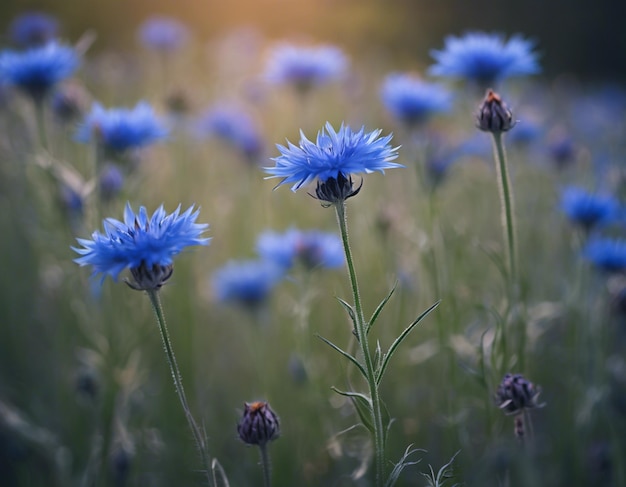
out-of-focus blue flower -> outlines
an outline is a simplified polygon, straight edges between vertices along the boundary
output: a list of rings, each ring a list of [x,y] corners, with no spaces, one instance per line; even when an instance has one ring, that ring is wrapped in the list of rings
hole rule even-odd
[[[0,81],[16,87],[23,91],[35,99],[40,100],[45,96],[61,81],[72,75],[79,65],[79,58],[74,49],[55,42],[51,42],[43,46],[32,48],[22,52],[7,50],[0,53]]]
[[[273,262],[287,269],[301,262],[306,269],[325,268],[337,268],[345,265],[345,257],[342,242],[336,234],[323,232],[314,230],[310,231],[303,231],[296,229],[290,229],[283,233],[268,231],[261,234],[258,239],[256,248],[258,253],[262,258]]]
[[[392,135],[380,137],[381,129],[366,133],[364,126],[357,132],[353,132],[351,128],[342,124],[339,131],[335,131],[331,124],[327,122],[324,129],[318,132],[316,143],[307,139],[302,132],[298,147],[289,142],[287,146],[277,145],[281,155],[273,159],[276,163],[275,167],[266,167],[265,171],[270,174],[269,178],[278,177],[283,179],[278,185],[294,183],[291,188],[294,192],[302,186],[316,180],[326,182],[329,178],[338,179],[342,177],[347,179],[351,174],[379,172],[384,173],[385,169],[405,167],[392,161],[398,157],[397,150],[389,144]]]
[[[9,29],[9,35],[12,41],[21,47],[31,47],[43,45],[56,38],[58,34],[59,27],[59,23],[53,16],[40,12],[33,11],[24,13],[16,17],[11,23]]]
[[[189,30],[184,24],[177,20],[169,17],[161,16],[153,16],[144,21],[140,26],[138,35],[141,42],[145,47],[158,51],[171,52],[178,50],[186,43],[189,37]]]
[[[428,83],[415,76],[408,74],[394,73],[385,78],[381,92],[381,98],[386,109],[399,121],[410,126],[418,125],[426,121],[433,115],[450,111],[452,104],[452,95],[448,90],[438,84]]]
[[[80,85],[76,83],[67,83],[60,86],[53,94],[50,101],[52,111],[57,120],[67,123],[71,123],[75,122],[81,118],[87,109],[89,96],[84,88]]]
[[[321,85],[340,79],[347,72],[348,61],[345,55],[339,48],[332,46],[304,47],[288,44],[280,44],[273,49],[265,67],[265,77],[269,82],[279,85],[293,85],[301,91],[307,91],[313,87]]]
[[[428,70],[431,75],[465,79],[478,83],[483,86],[492,84],[508,77],[535,74],[540,71],[536,54],[532,51],[534,44],[518,35],[511,37],[507,42],[502,35],[479,32],[471,32],[462,37],[448,36],[445,41],[445,46],[443,50],[432,50],[431,55],[437,62]]]
[[[96,102],[84,121],[78,129],[75,137],[78,142],[88,143],[95,141],[103,146],[105,150],[116,153],[147,146],[166,137],[168,133],[163,121],[157,117],[151,105],[145,102],[140,102],[133,108],[116,108],[106,109]]]
[[[515,130],[511,130],[507,135],[507,141],[512,144],[516,144],[522,146],[527,146],[540,139],[545,132],[545,129],[539,121],[535,117],[520,115],[518,120],[515,126]]]
[[[583,251],[583,256],[593,264],[600,269],[609,272],[620,272],[626,270],[626,241],[611,238],[601,237],[596,237],[589,240]]]
[[[274,288],[284,275],[283,269],[272,262],[264,260],[248,260],[238,261],[232,260],[214,272],[211,279],[214,295],[218,301],[236,303],[251,307],[255,307],[267,299]]]
[[[118,167],[113,164],[107,164],[101,171],[98,182],[101,197],[105,200],[111,200],[121,192],[124,184],[124,176]]]
[[[125,209],[123,222],[112,218],[104,220],[104,235],[96,230],[92,235],[92,239],[76,239],[82,248],[72,247],[74,251],[82,256],[74,260],[82,266],[89,265],[93,267],[93,274],[103,274],[102,280],[109,274],[115,281],[123,269],[129,268],[135,280],[133,287],[140,289],[158,289],[172,273],[173,258],[186,247],[194,245],[207,245],[210,239],[201,237],[202,233],[208,228],[208,224],[196,224],[199,211],[192,206],[182,213],[179,206],[173,213],[167,214],[162,205],[149,217],[145,207],[141,207],[136,215],[128,203]]]
[[[226,142],[241,152],[250,160],[255,160],[262,154],[264,146],[262,137],[259,129],[254,119],[245,111],[233,105],[220,104],[211,108],[199,117],[195,125],[196,133],[200,136],[216,137]]]
[[[619,202],[613,197],[609,195],[600,195],[591,193],[579,187],[568,187],[563,190],[561,197],[561,208],[571,222],[583,226],[586,230],[590,230],[596,226],[609,221],[616,217],[619,209]]]
[[[557,127],[549,134],[546,146],[546,150],[550,158],[555,164],[558,169],[563,169],[575,161],[578,149],[576,143],[571,135],[566,130],[561,127]]]

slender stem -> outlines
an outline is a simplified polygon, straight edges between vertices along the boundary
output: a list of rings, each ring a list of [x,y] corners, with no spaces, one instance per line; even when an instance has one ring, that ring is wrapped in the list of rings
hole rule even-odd
[[[34,100],[36,121],[39,139],[42,148],[46,151],[48,150],[48,143],[45,125],[45,106],[43,98],[37,98]]]
[[[498,178],[500,195],[502,207],[502,222],[507,252],[510,291],[512,292],[517,285],[518,272],[517,263],[517,248],[515,230],[513,194],[509,177],[505,150],[502,138],[502,133],[496,131],[493,135],[494,156],[496,160],[496,167]]]
[[[162,340],[175,387],[197,447],[202,457],[204,463],[205,473],[207,477],[209,485],[212,485],[211,470],[210,466],[211,462],[206,445],[205,439],[203,434],[193,417],[191,413],[182,383],[182,379],[171,343],[162,307],[159,293],[157,289],[147,290],[153,309],[156,315]]]
[[[265,444],[259,445],[261,456],[261,461],[263,473],[264,483],[264,487],[271,487],[271,468],[267,446],[267,443],[263,443]]]
[[[345,201],[339,201],[335,206],[347,263],[355,308],[356,327],[357,337],[364,359],[372,406],[374,429],[376,485],[382,487],[384,480],[385,442],[380,399],[372,357],[369,347],[365,321],[361,302],[356,274],[354,267],[348,236]]]

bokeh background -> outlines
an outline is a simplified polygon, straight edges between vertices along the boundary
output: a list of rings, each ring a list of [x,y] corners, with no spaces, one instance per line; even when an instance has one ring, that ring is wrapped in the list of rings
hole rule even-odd
[[[4,0],[0,6],[0,26],[6,26],[14,15],[26,9],[42,10],[59,16],[63,24],[63,31],[69,39],[76,39],[87,29],[94,29],[99,39],[93,49],[126,47],[134,41],[136,27],[148,14],[161,13],[179,18],[189,25],[201,40],[213,39],[236,27],[253,26],[266,38],[307,38],[339,44],[354,55],[367,55],[380,50],[414,70],[431,62],[427,51],[442,44],[442,39],[449,34],[461,34],[468,30],[500,31],[509,34],[519,32],[538,41],[545,74],[572,73],[587,79],[626,78],[626,38],[622,24],[626,14],[626,3],[618,0],[530,0],[519,2],[508,2],[493,0],[227,0],[66,0],[24,1]]]

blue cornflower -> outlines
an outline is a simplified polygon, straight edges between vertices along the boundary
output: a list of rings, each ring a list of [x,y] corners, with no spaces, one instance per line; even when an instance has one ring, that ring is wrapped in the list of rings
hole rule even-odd
[[[252,161],[259,157],[263,151],[264,143],[258,127],[254,119],[245,111],[238,107],[231,105],[221,104],[213,107],[200,116],[196,123],[196,133],[200,136],[209,136],[216,137],[223,140],[245,155],[246,157]]]
[[[158,51],[171,52],[178,50],[186,43],[189,37],[189,30],[184,24],[177,20],[169,17],[161,16],[153,16],[144,21],[141,25],[139,29],[138,35],[141,42],[145,47]]]
[[[26,12],[16,17],[11,23],[9,29],[9,35],[12,41],[21,47],[31,47],[44,45],[58,36],[59,23],[53,16],[40,12],[33,11],[31,12]]]
[[[597,267],[602,270],[609,272],[618,272],[626,270],[626,241],[611,238],[601,237],[596,237],[588,241],[583,251],[583,256]]]
[[[279,233],[271,231],[266,231],[259,236],[256,247],[258,253],[262,258],[273,262],[287,269],[299,263],[303,264],[306,269],[325,268],[335,268],[342,267],[345,263],[345,255],[341,239],[335,234],[313,230],[309,231],[303,231],[296,229],[290,229],[283,233]]]
[[[313,87],[325,84],[340,79],[347,72],[348,61],[345,55],[339,48],[332,46],[305,47],[288,44],[280,44],[273,49],[271,53],[265,69],[265,77],[269,82],[279,85],[293,85],[299,90],[305,92]]]
[[[509,77],[539,73],[540,69],[537,60],[537,56],[532,50],[534,43],[518,35],[511,37],[506,43],[502,35],[479,32],[471,32],[462,37],[448,36],[445,41],[445,48],[441,50],[431,50],[431,56],[438,62],[428,70],[432,75],[466,79],[487,86]]]
[[[113,153],[120,153],[131,149],[140,148],[151,144],[166,137],[168,132],[163,122],[156,115],[152,107],[147,102],[140,102],[133,108],[116,108],[106,109],[96,102],[85,120],[76,133],[76,140],[85,143],[96,141],[106,150]]]
[[[251,307],[255,307],[267,299],[274,288],[282,278],[284,273],[282,268],[271,262],[264,260],[248,260],[238,261],[232,260],[213,273],[211,280],[214,294],[217,300],[221,302],[230,302],[242,304]]]
[[[410,126],[421,124],[433,115],[449,111],[452,105],[452,94],[442,86],[424,81],[415,76],[409,74],[395,73],[386,77],[382,86],[381,95],[382,101],[386,109],[399,121]]]
[[[51,42],[43,46],[32,48],[22,52],[7,50],[0,53],[0,81],[15,86],[32,97],[36,100],[41,100],[61,81],[72,75],[79,65],[79,57],[73,48],[55,42]]]
[[[384,173],[384,169],[405,167],[392,161],[398,157],[397,150],[389,144],[392,136],[379,137],[381,129],[366,133],[364,126],[357,132],[353,132],[351,128],[342,124],[337,133],[328,121],[324,128],[318,132],[316,143],[308,140],[302,132],[299,147],[288,142],[288,146],[276,145],[282,155],[272,159],[276,162],[276,167],[266,167],[265,171],[270,174],[267,178],[279,177],[283,178],[279,185],[293,183],[292,192],[317,179],[318,182],[316,192],[318,199],[332,203],[345,199],[356,194],[360,188],[353,190],[351,175],[357,173],[370,173],[377,171]]]
[[[111,200],[121,192],[124,184],[124,176],[119,168],[113,164],[106,164],[100,173],[98,180],[98,185],[101,197],[105,200]]]
[[[208,228],[208,224],[195,224],[199,211],[192,206],[181,214],[180,206],[172,213],[168,215],[162,205],[149,217],[145,207],[141,207],[136,215],[128,203],[125,209],[123,222],[110,218],[103,221],[105,234],[95,231],[92,235],[92,240],[76,239],[82,248],[71,247],[82,256],[74,260],[82,266],[89,265],[93,266],[93,274],[103,274],[103,281],[107,274],[116,280],[120,272],[129,267],[134,280],[127,283],[135,289],[151,290],[160,288],[173,272],[173,257],[180,253],[185,247],[193,245],[207,245],[210,239],[201,237],[202,233]]]
[[[561,197],[561,208],[570,221],[581,226],[588,231],[594,227],[611,220],[616,217],[619,207],[618,201],[613,197],[609,195],[600,195],[591,193],[581,188],[575,187],[568,187],[563,190]]]

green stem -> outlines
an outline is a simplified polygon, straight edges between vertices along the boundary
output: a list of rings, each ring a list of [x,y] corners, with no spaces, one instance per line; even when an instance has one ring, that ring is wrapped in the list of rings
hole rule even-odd
[[[385,435],[382,418],[381,405],[372,356],[369,347],[365,321],[361,302],[356,274],[354,267],[348,236],[345,201],[339,201],[335,205],[340,231],[347,262],[355,309],[356,329],[357,337],[364,359],[371,401],[374,431],[375,456],[376,486],[382,486],[384,482]]]
[[[36,122],[40,144],[45,151],[48,151],[48,143],[46,131],[45,126],[45,105],[43,99],[34,99],[35,108]]]
[[[496,165],[502,209],[502,222],[507,253],[508,268],[509,274],[509,290],[512,293],[517,285],[518,274],[517,261],[517,244],[516,244],[513,197],[508,171],[506,155],[501,133],[496,131],[493,135],[494,156],[496,160]]]
[[[211,461],[203,434],[193,417],[191,413],[182,383],[182,379],[171,343],[162,307],[159,293],[157,289],[146,290],[156,316],[165,351],[177,394],[182,406],[197,447],[202,457],[206,476],[208,480],[208,484],[212,486],[211,467],[210,469]]]
[[[267,448],[267,443],[259,445],[261,456],[261,461],[263,473],[264,483],[264,487],[271,487],[271,474],[270,476],[271,469],[268,451]]]

